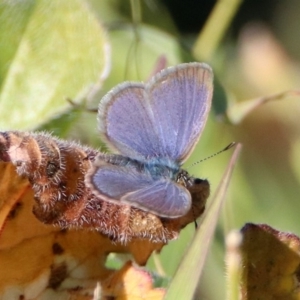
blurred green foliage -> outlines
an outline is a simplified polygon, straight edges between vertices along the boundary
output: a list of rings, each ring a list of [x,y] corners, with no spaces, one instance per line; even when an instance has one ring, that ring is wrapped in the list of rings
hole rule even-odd
[[[45,129],[65,138],[75,139],[95,147],[103,146],[97,134],[96,113],[88,112],[86,108],[96,108],[101,98],[110,88],[124,80],[146,80],[153,71],[157,61],[162,55],[166,57],[168,66],[194,60],[198,50],[192,47],[201,34],[201,30],[196,34],[179,34],[167,8],[157,1],[140,1],[141,11],[134,11],[140,7],[135,1],[108,0],[24,1],[1,1],[0,3],[0,85],[0,128],[7,130],[19,129],[30,130]],[[300,234],[298,215],[300,208],[299,184],[300,180],[299,96],[291,96],[262,105],[245,115],[238,124],[233,124],[225,111],[240,102],[299,88],[300,77],[299,54],[291,57],[274,35],[274,29],[281,27],[276,32],[291,50],[300,48],[299,24],[300,3],[293,1],[273,7],[273,26],[256,22],[248,23],[241,27],[235,40],[225,30],[223,38],[215,47],[209,62],[214,70],[217,83],[215,87],[214,108],[199,144],[185,166],[192,175],[210,180],[213,195],[229,160],[230,151],[189,168],[192,163],[212,154],[233,141],[241,142],[244,147],[230,186],[227,201],[220,218],[214,241],[206,261],[195,299],[225,299],[224,236],[232,229],[240,229],[246,222],[265,223],[281,230]],[[181,237],[164,248],[159,258],[166,277],[171,279],[187,247],[196,232],[192,224],[182,232]],[[210,21],[219,33],[219,26],[228,26],[215,19]],[[155,262],[149,261],[149,268],[156,270]],[[78,104],[74,106],[67,102],[68,97]]]

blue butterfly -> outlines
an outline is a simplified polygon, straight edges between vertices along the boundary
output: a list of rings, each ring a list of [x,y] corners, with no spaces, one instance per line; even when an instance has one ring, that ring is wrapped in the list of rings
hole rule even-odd
[[[153,213],[162,217],[173,218],[183,216],[190,210],[192,199],[188,188],[193,188],[196,180],[185,171],[181,169],[182,164],[192,152],[203,130],[210,110],[213,88],[213,74],[211,69],[208,65],[201,63],[187,63],[165,69],[154,76],[146,83],[126,82],[118,85],[105,95],[99,105],[98,116],[99,129],[103,140],[116,154],[99,154],[86,178],[86,183],[99,198],[119,204],[124,203]]]

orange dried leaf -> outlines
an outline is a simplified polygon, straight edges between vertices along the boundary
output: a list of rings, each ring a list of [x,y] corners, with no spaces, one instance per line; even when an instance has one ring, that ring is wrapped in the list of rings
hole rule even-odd
[[[161,288],[153,288],[153,284],[151,276],[145,271],[141,269],[134,267],[131,262],[127,262],[119,271],[115,273],[103,283],[103,288],[102,293],[103,297],[109,299],[111,298],[117,300],[127,300],[125,299],[140,300],[144,299],[159,300],[164,298],[165,290]]]
[[[0,235],[5,225],[6,218],[14,218],[20,208],[20,204],[17,202],[24,193],[29,186],[28,181],[22,177],[16,176],[15,167],[12,165],[5,164],[0,162],[0,172],[1,176],[0,193]]]
[[[282,232],[276,230],[267,225],[262,225],[246,224],[242,230],[243,237],[242,250],[242,299],[300,299],[299,281],[300,275],[300,239],[296,235]]]
[[[110,240],[96,232],[83,230],[62,230],[58,227],[46,225],[37,220],[32,213],[32,208],[34,203],[32,190],[28,182],[24,178],[20,180],[11,164],[0,163],[2,174],[10,174],[11,181],[1,181],[1,189],[7,194],[1,194],[3,199],[14,199],[13,208],[8,215],[1,209],[0,214],[2,218],[6,217],[5,225],[2,229],[0,237],[0,299],[7,299],[35,299],[39,299],[43,296],[54,294],[53,299],[59,296],[63,299],[68,299],[68,295],[74,294],[74,288],[90,295],[89,299],[92,299],[93,291],[97,283],[113,272],[105,268],[104,263],[108,252],[124,252],[128,251],[124,246],[112,244]],[[5,207],[5,203],[1,203],[1,208]]]
[[[0,137],[0,255],[0,299],[39,299],[43,297],[65,299],[93,299],[95,290],[98,284],[102,285],[113,272],[105,267],[106,256],[110,253],[130,253],[138,264],[144,265],[153,251],[159,251],[168,241],[177,237],[181,229],[201,215],[204,210],[206,199],[209,194],[209,184],[194,184],[190,190],[193,201],[191,211],[181,218],[171,219],[162,218],[130,206],[108,203],[98,198],[84,185],[84,178],[98,152],[92,149],[57,139],[47,134],[39,134],[15,132],[1,132]],[[148,294],[155,298],[160,292],[149,287]],[[130,280],[125,285],[129,286]]]

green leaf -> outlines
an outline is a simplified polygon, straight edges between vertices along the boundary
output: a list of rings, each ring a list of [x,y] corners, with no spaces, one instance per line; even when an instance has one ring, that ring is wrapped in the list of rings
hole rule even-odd
[[[136,28],[131,25],[122,26],[123,27],[110,32],[112,55],[112,64],[110,76],[106,81],[104,87],[106,91],[115,85],[125,80],[129,80],[140,81],[147,80],[152,73],[158,59],[164,54],[167,58],[167,65],[175,65],[182,62],[185,57],[189,61],[193,60],[181,46],[177,39],[173,36],[163,31],[151,26],[141,24]]]
[[[58,114],[64,113],[71,106],[65,99],[69,98],[79,100],[86,97],[88,93],[98,88],[107,73],[109,52],[105,33],[101,25],[83,0],[55,0],[49,1],[45,0],[5,1],[0,6],[0,46],[2,50],[0,56],[0,89],[0,128],[5,129],[28,129],[36,127],[48,121]]]

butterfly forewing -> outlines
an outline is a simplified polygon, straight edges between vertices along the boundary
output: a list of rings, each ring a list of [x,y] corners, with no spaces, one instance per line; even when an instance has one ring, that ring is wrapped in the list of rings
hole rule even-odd
[[[154,121],[149,104],[144,97],[144,85],[136,83],[123,83],[116,87],[103,98],[99,105],[98,124],[102,137],[112,149],[116,150],[123,155],[129,157],[137,159],[140,158],[144,158],[147,152],[154,153],[160,146],[158,137],[153,133]]]
[[[120,84],[104,97],[99,107],[99,129],[109,145],[123,155],[137,159],[141,157],[146,158],[161,157],[176,161],[183,161],[190,153],[198,139],[204,127],[211,104],[213,76],[211,70],[207,65],[198,63],[192,63],[180,65],[163,70],[155,76],[145,85],[133,83]]]
[[[207,65],[198,63],[192,63],[190,64],[183,64],[176,67],[164,70],[152,79],[146,86],[146,94],[148,95],[155,120],[154,119],[155,128],[154,132],[158,132],[160,139],[161,151],[160,155],[182,163],[191,152],[199,138],[204,127],[207,119],[211,104],[212,92],[212,81],[213,77],[211,69]]]

